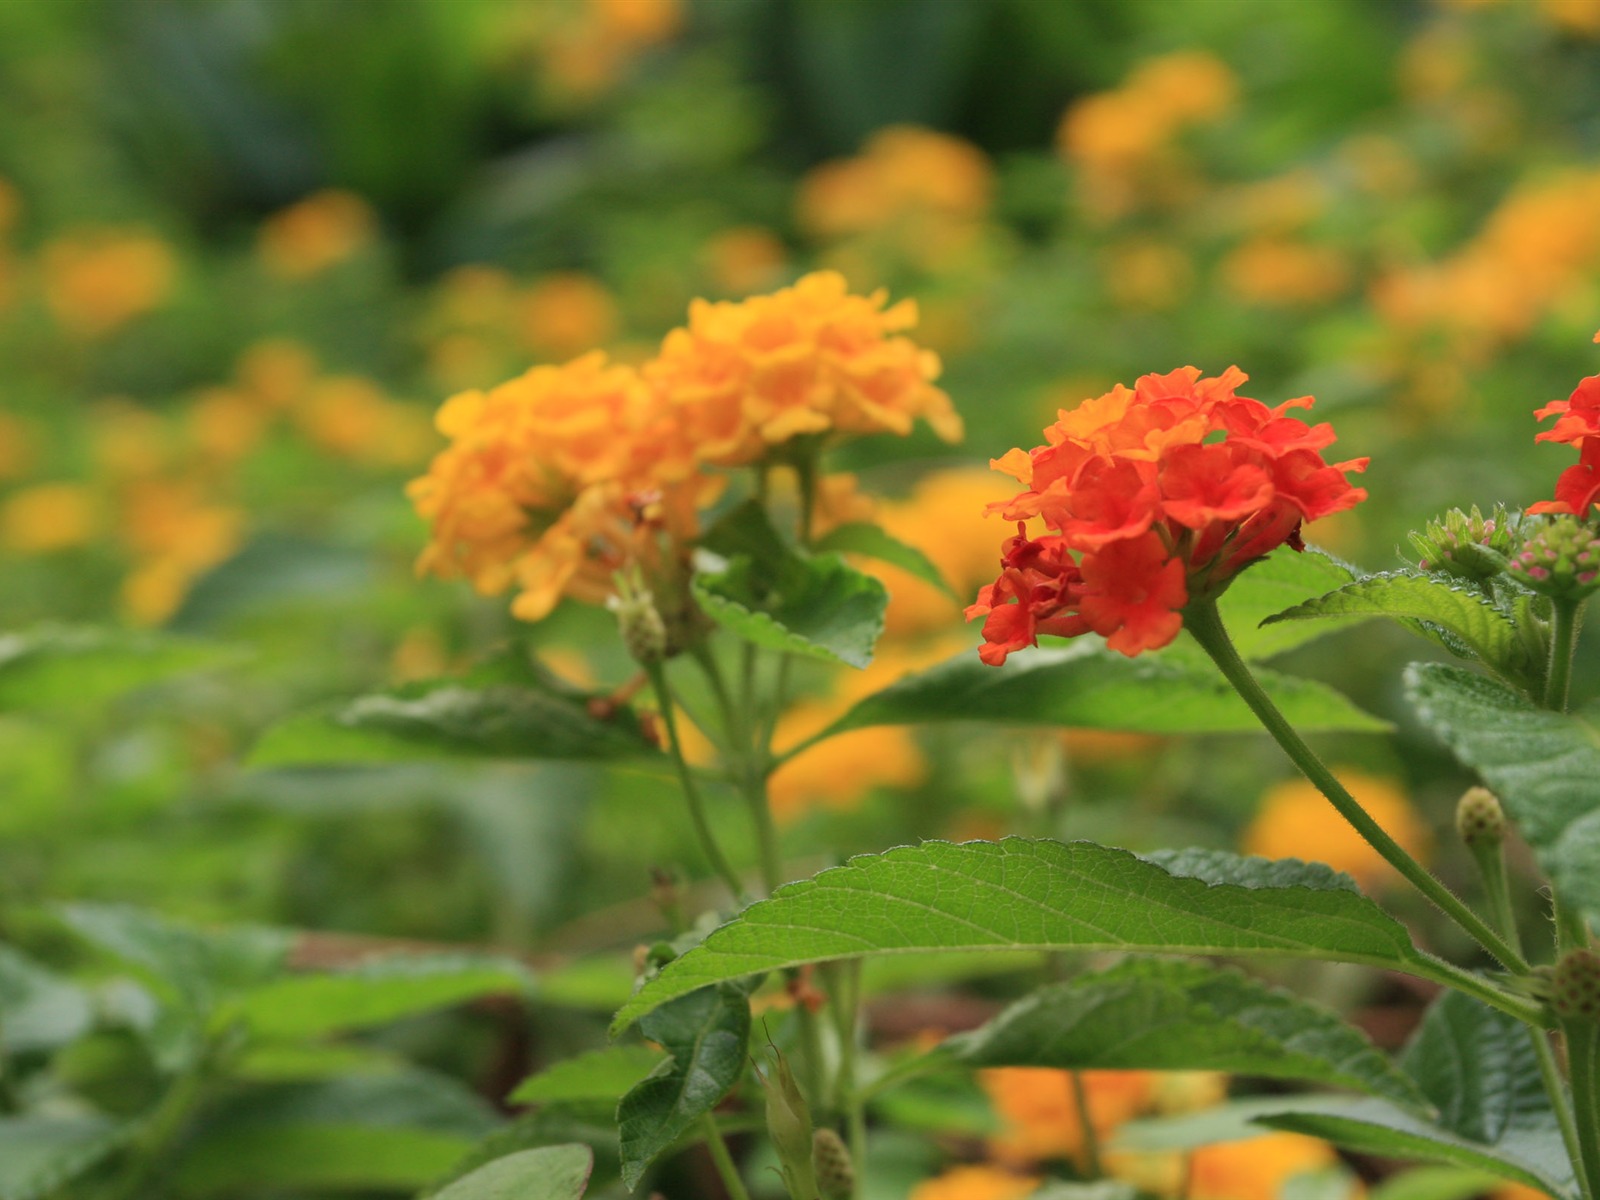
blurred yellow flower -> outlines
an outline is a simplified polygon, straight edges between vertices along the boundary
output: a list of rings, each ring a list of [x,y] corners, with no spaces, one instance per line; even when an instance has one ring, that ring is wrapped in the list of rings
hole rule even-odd
[[[1513,1183],[1506,1183],[1495,1189],[1491,1195],[1493,1200],[1550,1200],[1549,1193],[1540,1189],[1536,1189]]]
[[[523,343],[536,353],[547,358],[565,360],[609,340],[615,334],[618,323],[617,305],[610,293],[597,279],[579,272],[551,273],[536,281],[518,301],[515,320]]]
[[[329,190],[313,194],[270,217],[259,230],[257,250],[266,271],[285,280],[309,279],[355,256],[372,241],[376,227],[375,215],[366,202],[349,191]]]
[[[1350,286],[1352,271],[1343,254],[1329,246],[1320,246],[1280,236],[1264,235],[1240,244],[1222,260],[1219,270],[1225,285],[1237,298],[1248,304],[1272,307],[1300,307],[1326,302],[1335,298]]]
[[[1142,236],[1118,242],[1107,248],[1101,261],[1105,287],[1114,301],[1124,308],[1153,311],[1170,310],[1184,303],[1193,287],[1195,272],[1192,256],[1181,246],[1152,237]]]
[[[422,459],[433,444],[430,423],[424,413],[390,400],[373,381],[360,376],[338,376],[323,377],[314,383],[294,409],[295,421],[311,443],[330,453],[354,461],[381,466],[404,466]]]
[[[263,339],[247,348],[235,365],[235,378],[242,389],[267,409],[280,411],[290,408],[302,397],[316,375],[317,367],[315,356],[304,345],[291,339]]]
[[[1242,839],[1244,852],[1269,858],[1297,858],[1324,863],[1353,876],[1365,889],[1393,877],[1392,869],[1333,808],[1310,781],[1297,778],[1280,783],[1268,791]],[[1395,781],[1355,771],[1340,771],[1340,780],[1365,810],[1410,854],[1425,860],[1430,844],[1429,832]]]
[[[883,128],[874,133],[856,157],[827,162],[813,169],[801,183],[797,201],[799,224],[813,236],[828,239],[874,230],[915,215],[924,214],[967,222],[981,218],[989,208],[993,186],[993,168],[981,150],[960,138],[919,127],[902,125]]]
[[[777,285],[788,270],[788,249],[775,233],[757,226],[740,226],[724,230],[708,240],[702,251],[707,273],[714,287],[725,294],[741,295],[768,289]]]
[[[954,1167],[935,1178],[915,1185],[907,1200],[1020,1200],[1034,1192],[1042,1182],[1039,1178],[1020,1175],[995,1167],[978,1165]]]
[[[15,492],[0,503],[0,545],[13,552],[21,554],[47,553],[79,547],[91,541],[98,531],[100,514],[97,498],[91,489],[81,484],[60,482],[41,484]]]
[[[149,479],[132,484],[122,492],[118,513],[121,537],[134,556],[135,565],[123,582],[121,599],[127,616],[134,622],[147,625],[160,624],[177,611],[195,579],[234,553],[242,540],[245,514],[206,495],[195,479]]]
[[[1280,1200],[1285,1184],[1296,1175],[1335,1166],[1340,1161],[1327,1143],[1304,1135],[1280,1132],[1240,1141],[1223,1143],[1197,1148],[1190,1157],[1188,1200]]]
[[[609,89],[640,53],[679,34],[684,16],[681,0],[525,0],[522,5],[504,5],[507,18],[499,40],[519,47],[536,59],[546,86],[559,99],[589,100]]]
[[[157,236],[141,230],[108,228],[85,230],[53,240],[44,247],[42,257],[44,295],[50,311],[63,328],[78,336],[93,337],[107,334],[132,319],[152,311],[167,299],[176,276],[177,262],[171,248]]]
[[[688,441],[707,462],[726,467],[764,460],[773,446],[803,434],[890,432],[907,435],[916,419],[926,419],[943,440],[956,441],[963,427],[947,395],[931,383],[940,371],[937,357],[898,333],[916,324],[916,304],[906,300],[886,309],[886,294],[852,295],[842,275],[820,271],[803,278],[792,287],[739,302],[693,302],[687,327],[669,332],[658,357],[644,367],[646,376],[662,393]]]
[[[1539,0],[1539,10],[1548,19],[1567,32],[1589,37],[1600,37],[1600,0]]]
[[[978,1079],[1007,1128],[989,1139],[990,1153],[1001,1162],[1026,1164],[1054,1158],[1078,1159],[1083,1150],[1083,1128],[1070,1072],[1046,1068],[1000,1068],[981,1071]],[[1156,1076],[1152,1072],[1091,1070],[1079,1073],[1088,1104],[1090,1121],[1102,1143],[1121,1125],[1150,1108],[1154,1100]]]
[[[203,458],[219,464],[231,464],[245,457],[259,444],[268,427],[269,414],[247,394],[230,387],[214,387],[201,393],[186,413],[186,421],[192,442]]]

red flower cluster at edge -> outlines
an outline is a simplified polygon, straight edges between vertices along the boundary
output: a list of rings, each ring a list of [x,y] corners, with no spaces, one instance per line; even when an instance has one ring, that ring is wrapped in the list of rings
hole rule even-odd
[[[1527,507],[1529,513],[1565,513],[1583,517],[1600,494],[1600,374],[1584,378],[1567,400],[1555,400],[1535,412],[1538,419],[1558,416],[1555,426],[1536,435],[1536,441],[1549,441],[1578,445],[1580,452],[1579,462],[1564,471],[1557,480],[1554,500],[1540,502]]]
[[[1105,636],[1110,647],[1130,656],[1171,643],[1182,627],[1182,611],[1192,598],[1217,595],[1238,572],[1285,542],[1299,550],[1301,524],[1352,507],[1367,496],[1346,477],[1367,467],[1366,457],[1328,465],[1320,453],[1336,439],[1329,424],[1310,425],[1287,412],[1312,405],[1310,396],[1272,407],[1235,393],[1248,377],[1234,366],[1213,379],[1187,366],[1165,375],[1149,374],[1067,411],[1045,433],[1047,444],[1029,451],[1013,450],[990,465],[1017,478],[1026,489],[989,509],[1018,524],[1018,534],[1004,545],[1001,574],[967,610],[968,620],[984,616],[982,660],[994,666],[1044,634],[1068,637],[1090,632]],[[1030,521],[1050,531],[1042,536],[1029,536]]]

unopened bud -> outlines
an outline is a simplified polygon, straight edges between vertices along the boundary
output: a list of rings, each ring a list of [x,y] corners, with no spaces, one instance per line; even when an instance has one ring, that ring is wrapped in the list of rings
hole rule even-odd
[[[834,1129],[824,1127],[816,1130],[813,1136],[812,1159],[817,1182],[823,1200],[849,1200],[855,1189],[855,1169],[848,1149]]]
[[[1587,949],[1569,951],[1557,962],[1550,976],[1548,1004],[1553,1014],[1564,1022],[1600,1024],[1600,955]]]
[[[1497,506],[1487,518],[1475,505],[1468,514],[1454,508],[1435,521],[1429,522],[1422,532],[1413,532],[1408,536],[1421,558],[1420,569],[1477,582],[1488,580],[1504,571],[1515,542],[1513,524],[1504,506]]]
[[[619,592],[608,599],[607,606],[616,616],[624,644],[633,660],[647,666],[662,662],[667,657],[668,643],[667,631],[662,616],[655,606],[652,594],[647,588],[619,587]]]
[[[1577,600],[1600,588],[1600,540],[1594,530],[1574,516],[1560,515],[1535,530],[1511,556],[1507,573],[1533,591],[1558,599]]]
[[[758,1072],[757,1076],[765,1093],[767,1130],[780,1161],[780,1170],[791,1195],[811,1197],[818,1194],[815,1171],[812,1164],[813,1133],[809,1107],[783,1054],[773,1046],[771,1067],[764,1075]]]
[[[1506,830],[1506,819],[1500,800],[1486,788],[1480,786],[1467,789],[1458,802],[1456,813],[1456,828],[1463,842],[1470,847],[1497,846],[1503,842]]]

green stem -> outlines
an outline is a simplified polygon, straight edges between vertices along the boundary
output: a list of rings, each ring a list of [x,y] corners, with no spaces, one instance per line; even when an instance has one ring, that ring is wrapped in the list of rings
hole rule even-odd
[[[1577,907],[1563,903],[1558,895],[1553,901],[1558,957],[1572,950],[1588,948],[1590,940],[1590,933],[1586,919]]]
[[[200,1105],[212,1069],[215,1044],[211,1043],[198,1051],[194,1063],[175,1079],[131,1145],[132,1160],[119,1184],[110,1194],[118,1200],[137,1200],[152,1193],[150,1186],[168,1152],[181,1134]]]
[[[1545,697],[1546,707],[1562,712],[1566,710],[1569,698],[1571,667],[1578,624],[1579,603],[1569,599],[1559,598],[1553,601],[1553,618]]]
[[[1087,1173],[1091,1179],[1102,1179],[1103,1172],[1098,1135],[1093,1123],[1086,1086],[1081,1071],[1074,1070],[1069,1072],[1070,1081],[1084,1146]]]
[[[1577,1139],[1582,1153],[1574,1164],[1583,1183],[1587,1197],[1600,1196],[1600,1078],[1597,1074],[1597,1026],[1587,1021],[1573,1021],[1563,1023],[1577,1126]]]
[[[710,827],[703,800],[691,770],[683,754],[676,722],[673,697],[660,663],[652,663],[646,669],[659,705],[662,721],[668,736],[669,747],[697,836],[716,873],[724,880],[736,900],[744,894],[743,885],[721,850]]]
[[[713,1115],[708,1113],[703,1116],[702,1121],[707,1146],[725,1189],[732,1200],[750,1200],[750,1195],[744,1184]]]
[[[847,1142],[852,1161],[856,1164],[864,1164],[866,1153],[866,1133],[864,1101],[856,1086],[860,1013],[862,960],[856,959],[827,964],[824,968],[829,985],[829,995],[839,1043],[839,1060],[834,1089],[835,1107],[845,1120]],[[852,1200],[860,1200],[863,1171],[857,1167]]]
[[[1184,625],[1288,756],[1378,854],[1507,968],[1521,975],[1529,971],[1528,963],[1454,894],[1416,861],[1362,808],[1280,712],[1239,655],[1224,626],[1213,599],[1194,602],[1184,612]]]

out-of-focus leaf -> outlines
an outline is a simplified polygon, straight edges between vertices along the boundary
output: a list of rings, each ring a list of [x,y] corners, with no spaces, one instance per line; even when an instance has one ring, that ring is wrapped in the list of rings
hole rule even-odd
[[[90,996],[82,989],[7,947],[0,945],[0,1050],[12,1053],[52,1049],[72,1041],[87,1031],[95,1019]]]
[[[435,1200],[580,1200],[586,1189],[593,1166],[593,1151],[586,1145],[564,1145],[521,1151],[487,1164],[435,1194]]]
[[[189,673],[222,665],[238,657],[236,652],[216,645],[158,633],[49,625],[24,632],[0,635],[0,711],[34,711],[39,712],[90,711],[126,693]]]
[[[852,522],[835,527],[814,543],[817,551],[859,555],[888,563],[932,585],[953,599],[959,599],[936,565],[920,550],[894,537],[877,525],[864,522]]]
[[[0,1117],[0,1200],[39,1200],[56,1192],[118,1148],[133,1133],[133,1127],[97,1117]]]
[[[805,963],[911,951],[1000,949],[1097,950],[1316,957],[1428,974],[1436,964],[1414,946],[1404,928],[1328,867],[1291,860],[1274,862],[1207,851],[1148,858],[1091,843],[1007,838],[999,842],[929,842],[856,858],[759,901],[666,966],[623,1007],[613,1027],[623,1028],[658,1005],[711,984]]]
[[[644,1045],[615,1045],[562,1060],[525,1080],[509,1097],[510,1102],[521,1104],[580,1101],[617,1101],[662,1062],[660,1052]]]
[[[1508,686],[1463,669],[1442,664],[1412,664],[1405,676],[1408,696],[1424,723],[1450,747],[1459,760],[1479,772],[1485,784],[1497,795],[1564,901],[1600,920],[1600,792],[1594,784],[1600,776],[1600,737],[1594,710],[1570,715],[1539,708]]]
[[[624,1095],[617,1110],[623,1181],[631,1189],[637,1185],[650,1163],[714,1108],[743,1075],[748,1049],[750,1014],[747,993],[736,986],[705,987],[652,1010],[641,1022],[641,1033],[667,1050],[670,1057]]]
[[[774,575],[743,555],[732,560],[720,573],[696,575],[692,585],[697,602],[712,620],[748,642],[770,649],[864,668],[871,661],[873,649],[882,631],[888,596],[880,581],[847,565],[838,555],[828,554],[806,558],[790,557]]]

